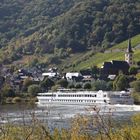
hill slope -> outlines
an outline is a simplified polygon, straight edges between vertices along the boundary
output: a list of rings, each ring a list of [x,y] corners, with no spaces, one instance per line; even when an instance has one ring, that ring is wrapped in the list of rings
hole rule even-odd
[[[116,60],[123,60],[125,59],[124,55],[128,44],[128,40],[125,41],[119,44],[112,47],[113,48],[108,49],[104,52],[100,52],[95,54],[91,51],[86,53],[87,54],[83,53],[82,55],[82,53],[75,57],[71,59],[63,64],[66,71],[72,70],[76,70],[86,69],[92,67],[94,65],[96,65],[100,67],[103,63],[103,62],[107,61]],[[131,39],[132,45],[134,52],[134,60],[135,62],[140,61],[140,35],[137,35]],[[68,65],[69,64],[71,65]]]
[[[1,47],[0,54],[0,62],[6,64],[12,63],[14,61],[21,60],[25,60],[29,57],[38,58],[38,56],[45,59],[44,62],[48,64],[55,63],[61,63],[62,59],[68,58],[71,54],[84,52],[91,49],[99,51],[103,48],[108,48],[128,38],[129,34],[133,36],[140,33],[140,21],[139,23],[140,15],[140,0],[126,0],[125,2],[122,0],[56,0],[2,0],[0,3],[0,47]]]

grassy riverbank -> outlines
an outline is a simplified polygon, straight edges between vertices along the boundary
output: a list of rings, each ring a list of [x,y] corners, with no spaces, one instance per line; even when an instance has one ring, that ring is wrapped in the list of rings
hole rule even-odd
[[[1,100],[1,104],[3,105],[8,104],[18,104],[16,103],[21,104],[25,104],[29,103],[30,104],[34,104],[38,101],[36,97],[27,97],[29,96],[25,97],[20,97],[16,96],[18,97],[10,97],[4,98]]]

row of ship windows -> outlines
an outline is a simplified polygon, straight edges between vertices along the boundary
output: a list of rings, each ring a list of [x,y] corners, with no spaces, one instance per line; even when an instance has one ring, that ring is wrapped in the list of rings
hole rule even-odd
[[[95,103],[97,101],[93,100],[95,101],[91,100],[54,100],[55,101],[66,102],[94,102]],[[53,101],[53,100],[46,100],[45,98],[45,101]]]
[[[97,95],[58,95],[58,97],[97,97]],[[43,96],[51,97],[56,97],[56,95],[45,95]],[[102,96],[105,97],[106,97],[106,95]],[[44,95],[40,95],[42,96]]]
[[[58,95],[58,97],[97,97],[97,95]]]

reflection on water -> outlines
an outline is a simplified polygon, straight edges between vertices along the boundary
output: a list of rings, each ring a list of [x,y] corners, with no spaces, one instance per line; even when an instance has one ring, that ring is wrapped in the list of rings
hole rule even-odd
[[[95,108],[98,109],[101,114],[105,115],[111,112],[113,117],[119,119],[117,120],[122,120],[128,118],[134,114],[140,112],[140,106],[134,105],[117,105],[97,106],[93,106],[65,105],[53,105],[39,106],[11,105],[6,105],[4,106],[0,106],[0,123],[12,122],[15,123],[23,123],[23,121],[24,119],[24,122],[29,123],[31,120],[33,115],[40,121],[47,124],[51,128],[49,129],[60,128],[68,128],[72,118],[76,115],[94,115],[95,111]]]

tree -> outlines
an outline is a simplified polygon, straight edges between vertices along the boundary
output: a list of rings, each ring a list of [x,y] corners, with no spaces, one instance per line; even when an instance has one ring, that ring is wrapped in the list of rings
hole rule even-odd
[[[97,76],[99,73],[99,68],[96,66],[92,66],[91,68],[92,74],[93,74],[96,79],[97,77]]]
[[[136,79],[139,80],[140,80],[140,73],[137,73],[136,75]]]
[[[140,92],[140,81],[135,81],[131,83],[131,87],[134,88],[135,93],[136,92]]]
[[[100,90],[107,90],[107,83],[104,81],[95,81],[92,85],[93,90],[97,91]]]
[[[28,88],[28,93],[32,96],[36,96],[38,92],[39,93],[41,90],[39,85],[32,84],[34,85],[30,85]]]
[[[132,94],[133,100],[134,98],[134,103],[138,103],[139,105],[140,101],[140,93],[139,92],[135,92]]]
[[[5,97],[15,97],[15,93],[11,87],[10,86],[10,85],[5,84],[1,91],[1,94],[2,98]]]
[[[122,74],[119,74],[115,79],[115,81],[113,83],[113,89],[118,91],[125,90],[126,90],[127,87],[128,89],[128,84],[129,86],[128,81],[128,80],[126,76]]]
[[[79,83],[78,82],[75,86],[76,89],[78,89],[82,88],[81,84]]]
[[[135,74],[133,75],[137,74],[137,68],[135,67],[130,67],[129,70],[129,74]]]
[[[57,81],[57,84],[61,86],[62,87],[67,88],[68,84],[68,81],[65,79],[59,79],[61,80]]]
[[[107,84],[107,89],[108,91],[112,91],[113,89],[113,82],[111,81],[110,80]]]
[[[47,78],[44,79],[40,84],[41,88],[46,89],[48,89],[52,87],[52,85],[53,87],[55,83],[54,82],[54,81],[47,77]]]
[[[137,65],[140,66],[140,61],[139,62],[138,60]]]
[[[85,83],[84,85],[84,89],[91,89],[91,84],[89,83]]]
[[[72,83],[71,82],[68,86],[68,88],[73,89],[71,88],[75,88],[74,84]]]
[[[30,78],[26,78],[23,82],[23,88],[22,89],[23,91],[27,91],[28,87],[29,86],[33,84],[33,82]]]

